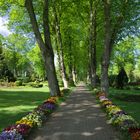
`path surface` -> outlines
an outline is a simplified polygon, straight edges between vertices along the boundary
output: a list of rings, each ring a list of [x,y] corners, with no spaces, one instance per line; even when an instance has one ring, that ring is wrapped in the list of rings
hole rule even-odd
[[[30,136],[29,140],[119,140],[117,137],[117,133],[112,126],[111,126],[106,123],[106,119],[105,115],[98,105],[96,103],[95,97],[91,95],[89,90],[84,87],[86,86],[82,85],[78,86],[74,92],[68,98],[65,103],[62,103],[62,104],[58,110],[54,112],[45,125],[36,132]]]

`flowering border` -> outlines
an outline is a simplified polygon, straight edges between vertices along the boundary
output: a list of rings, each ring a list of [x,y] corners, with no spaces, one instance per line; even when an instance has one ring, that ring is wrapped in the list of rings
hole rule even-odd
[[[67,94],[66,95],[64,94],[65,90],[63,90],[62,93],[62,97],[50,97],[40,105],[31,112],[27,114],[27,115],[23,117],[13,125],[10,126],[4,129],[0,134],[0,140],[23,140],[28,136],[32,129],[33,130],[35,128],[41,127],[43,123],[46,119],[58,106],[62,101],[62,100],[64,101]]]
[[[108,122],[114,126],[118,127],[121,131],[126,132],[128,132],[130,134],[131,138],[131,140],[140,140],[140,130],[138,122],[136,122],[134,118],[126,113],[126,112],[121,109],[121,108],[114,104],[113,103],[110,99],[107,98],[105,93],[100,91],[95,90],[95,93],[98,100],[101,106],[105,111],[106,112],[109,119],[109,121]]]

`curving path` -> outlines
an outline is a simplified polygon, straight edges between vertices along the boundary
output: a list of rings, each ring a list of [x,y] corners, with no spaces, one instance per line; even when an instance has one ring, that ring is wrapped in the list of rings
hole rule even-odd
[[[58,110],[53,113],[52,115],[47,121],[44,126],[37,131],[34,132],[29,138],[29,140],[119,140],[118,135],[118,134],[114,128],[106,123],[106,119],[105,115],[100,108],[96,103],[95,97],[91,95],[89,90],[83,85],[79,85],[75,90],[68,98],[65,103],[62,103]]]

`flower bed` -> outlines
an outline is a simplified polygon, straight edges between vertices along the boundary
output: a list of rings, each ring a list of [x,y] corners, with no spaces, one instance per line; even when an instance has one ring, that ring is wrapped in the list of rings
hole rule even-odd
[[[99,101],[101,106],[105,111],[106,112],[109,119],[109,123],[117,127],[121,130],[127,132],[131,135],[131,139],[134,140],[140,140],[140,130],[139,125],[132,116],[129,115],[120,108],[114,104],[113,105],[112,101],[105,96],[105,93],[101,92],[96,92],[96,96]]]
[[[61,99],[60,98],[62,97],[51,97],[49,98],[36,108],[33,111],[29,113],[18,121],[13,125],[10,126],[4,129],[0,134],[0,140],[24,140],[34,128],[41,127],[43,122],[46,120],[47,116],[53,112],[57,107]]]

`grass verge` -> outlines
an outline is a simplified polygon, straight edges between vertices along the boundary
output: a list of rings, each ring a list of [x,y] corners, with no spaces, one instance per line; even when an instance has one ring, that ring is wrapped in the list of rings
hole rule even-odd
[[[110,88],[109,98],[113,101],[112,102],[120,107],[135,119],[140,125],[140,116],[139,118],[140,112],[140,90],[133,90],[135,89],[129,90],[121,90]]]
[[[27,113],[31,111],[37,106],[43,102],[43,101],[49,97],[49,89],[46,87],[42,88],[17,88],[11,89],[13,88],[4,89],[6,88],[0,89],[0,131],[4,128],[12,124],[13,124],[22,117],[26,115]]]

